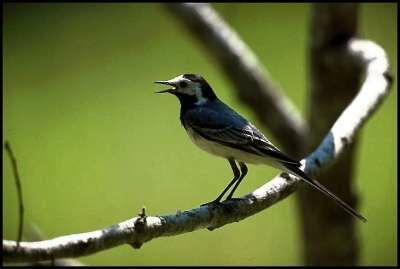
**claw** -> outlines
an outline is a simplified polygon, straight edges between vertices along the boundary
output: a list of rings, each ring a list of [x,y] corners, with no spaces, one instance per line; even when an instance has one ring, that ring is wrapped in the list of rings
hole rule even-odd
[[[245,199],[241,198],[238,198],[226,197],[228,198],[224,201],[235,201],[236,200],[237,201],[241,201]]]
[[[220,204],[221,204],[221,202],[217,200],[213,200],[213,201],[203,204],[199,205],[202,206],[214,206],[214,207]]]

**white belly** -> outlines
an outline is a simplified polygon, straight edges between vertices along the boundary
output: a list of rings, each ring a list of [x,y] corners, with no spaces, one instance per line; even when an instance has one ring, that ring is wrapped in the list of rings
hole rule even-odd
[[[238,161],[246,163],[259,164],[265,164],[277,167],[278,164],[269,158],[262,156],[250,153],[237,149],[225,146],[215,142],[207,140],[202,137],[189,128],[188,127],[187,132],[192,141],[199,147],[205,151],[211,154],[228,159],[229,158],[233,158]]]

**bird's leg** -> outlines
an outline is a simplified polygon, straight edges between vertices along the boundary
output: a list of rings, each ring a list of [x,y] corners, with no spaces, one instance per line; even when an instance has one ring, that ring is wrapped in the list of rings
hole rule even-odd
[[[227,200],[233,199],[232,197],[234,192],[241,182],[243,178],[247,175],[248,169],[244,162],[239,162],[239,164],[241,171],[241,175],[238,180],[234,187],[231,191],[227,197]]]
[[[215,203],[219,203],[223,196],[233,184],[236,181],[241,177],[239,168],[237,166],[234,159],[232,158],[228,159],[234,175],[234,177],[231,181],[225,188],[221,194],[214,200],[208,203],[203,204],[200,206],[202,206]]]

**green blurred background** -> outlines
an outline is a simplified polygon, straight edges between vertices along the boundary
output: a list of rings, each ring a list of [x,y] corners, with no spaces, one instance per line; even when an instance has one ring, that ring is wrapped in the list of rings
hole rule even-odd
[[[9,140],[17,157],[23,184],[26,223],[35,223],[47,237],[51,237],[100,229],[136,215],[144,204],[149,214],[167,214],[195,207],[216,197],[231,177],[231,171],[226,161],[206,154],[193,145],[180,125],[178,101],[171,96],[159,96],[152,93],[161,88],[152,81],[168,79],[181,73],[200,73],[207,79],[222,99],[258,125],[254,115],[238,101],[231,84],[209,56],[172,14],[159,4],[14,4],[4,4],[3,32],[3,140]],[[153,240],[137,251],[126,245],[78,259],[84,263],[98,265],[296,265],[302,264],[302,246],[295,196],[293,195],[271,208],[245,220],[213,231],[203,230],[178,236]],[[360,210],[370,221],[366,224],[357,223],[361,247],[361,265],[397,265],[396,148],[396,106],[397,84],[396,79],[391,93],[361,132],[355,179],[361,202]],[[310,13],[310,4],[215,4],[214,6],[233,27],[267,67],[273,78],[304,115],[307,102],[307,49]],[[393,72],[397,74],[397,5],[393,4],[362,4],[360,12],[360,35],[377,42],[385,48],[390,58]],[[9,160],[3,151],[3,238],[16,240],[18,217],[17,196]],[[253,190],[274,176],[279,171],[266,166],[250,166],[249,176],[236,193],[241,195]]]

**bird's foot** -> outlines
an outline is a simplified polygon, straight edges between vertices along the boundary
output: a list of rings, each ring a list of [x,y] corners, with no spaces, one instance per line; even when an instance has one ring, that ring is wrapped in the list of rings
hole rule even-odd
[[[203,206],[212,206],[214,207],[221,204],[222,203],[218,200],[213,200],[213,201],[203,204],[201,204],[201,208]]]
[[[227,197],[228,198],[224,201],[240,201],[245,200],[243,198],[239,198]]]

